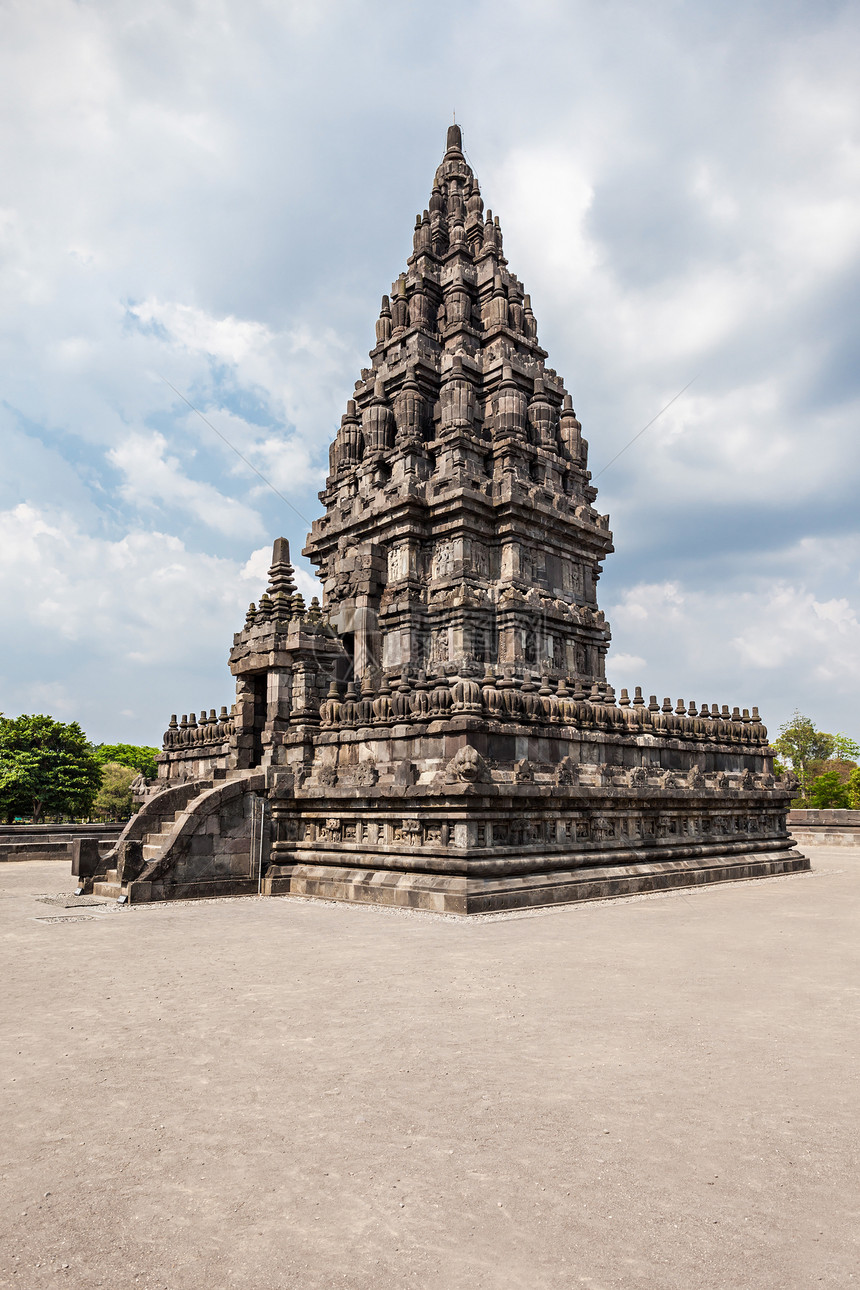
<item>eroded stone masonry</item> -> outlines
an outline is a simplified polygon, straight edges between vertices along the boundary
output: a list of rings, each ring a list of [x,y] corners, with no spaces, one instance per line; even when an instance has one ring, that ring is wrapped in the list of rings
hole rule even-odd
[[[236,703],[169,722],[156,783],[137,785],[143,803],[103,870],[80,879],[135,901],[259,891],[407,905],[465,914],[808,868],[786,831],[787,788],[772,777],[772,753],[757,711],[615,694],[604,678],[610,632],[597,601],[597,584],[613,540],[587,466],[588,448],[569,393],[540,345],[529,297],[507,264],[498,218],[484,208],[477,181],[464,157],[459,127],[452,126],[427,208],[415,223],[413,255],[381,305],[369,367],[361,372],[331,449],[323,515],[313,526],[305,553],[318,569],[325,597],[307,608],[296,590],[287,541],[276,540],[268,585],[234,639],[229,665],[236,680]]]

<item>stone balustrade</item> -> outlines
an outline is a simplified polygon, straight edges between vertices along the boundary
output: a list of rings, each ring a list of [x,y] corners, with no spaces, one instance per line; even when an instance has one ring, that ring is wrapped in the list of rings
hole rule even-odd
[[[366,677],[360,689],[351,681],[345,687],[333,680],[319,709],[322,729],[394,726],[398,724],[442,720],[463,714],[496,720],[547,726],[558,725],[622,734],[646,734],[689,741],[767,747],[767,731],[759,717],[758,710],[696,703],[665,699],[660,705],[654,695],[646,702],[637,686],[632,701],[625,688],[617,701],[612,686],[595,682],[588,694],[578,683],[535,676],[516,677],[506,671],[499,677],[490,668],[482,678],[441,674],[433,678],[420,671],[414,678],[405,672],[398,678],[383,677],[376,691]]]
[[[236,710],[234,704],[229,713],[226,706],[222,706],[218,715],[215,709],[201,709],[199,721],[193,710],[189,715],[183,714],[181,720],[177,722],[176,714],[172,715],[163,739],[163,751],[168,753],[188,748],[202,747],[222,744],[235,734],[235,720]]]

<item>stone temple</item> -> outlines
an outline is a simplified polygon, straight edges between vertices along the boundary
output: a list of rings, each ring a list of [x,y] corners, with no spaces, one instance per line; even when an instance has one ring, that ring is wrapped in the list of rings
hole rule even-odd
[[[758,711],[616,694],[604,677],[610,630],[596,599],[602,561],[613,549],[608,517],[599,513],[572,397],[540,344],[530,299],[506,261],[498,218],[485,211],[477,180],[463,153],[460,128],[452,125],[426,210],[415,222],[413,254],[382,303],[369,367],[362,371],[331,448],[329,474],[305,553],[317,568],[325,596],[307,607],[296,589],[287,540],[275,541],[268,585],[234,639],[228,662],[236,681],[235,705],[171,718],[155,783],[137,782],[141,806],[106,862],[81,855],[80,885],[135,902],[259,892],[398,905],[468,914],[790,872],[810,867],[786,831],[789,787],[772,776],[772,753]]]

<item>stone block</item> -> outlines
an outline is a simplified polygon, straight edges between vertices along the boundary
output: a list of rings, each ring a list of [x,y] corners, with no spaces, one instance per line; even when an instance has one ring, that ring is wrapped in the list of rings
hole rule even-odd
[[[71,863],[71,875],[81,878],[91,878],[99,871],[100,863],[99,839],[82,838],[72,842],[71,847],[72,858]]]

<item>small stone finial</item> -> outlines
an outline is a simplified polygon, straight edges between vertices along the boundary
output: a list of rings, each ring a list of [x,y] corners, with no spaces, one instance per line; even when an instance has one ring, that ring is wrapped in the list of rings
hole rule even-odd
[[[273,547],[272,563],[269,570],[269,580],[266,592],[261,598],[258,613],[268,611],[270,616],[274,610],[274,617],[286,616],[286,604],[295,589],[294,572],[290,560],[290,551],[288,539],[280,537],[275,540]]]
[[[392,327],[392,321],[389,297],[383,294],[381,308],[379,318],[376,324],[376,338],[378,343],[385,343],[390,339]]]
[[[526,293],[523,298],[524,329],[527,336],[534,340],[537,340],[537,326],[535,316],[532,309],[530,295]]]
[[[462,152],[462,134],[460,126],[456,124],[453,124],[448,127],[447,133],[446,152],[455,151]]]

